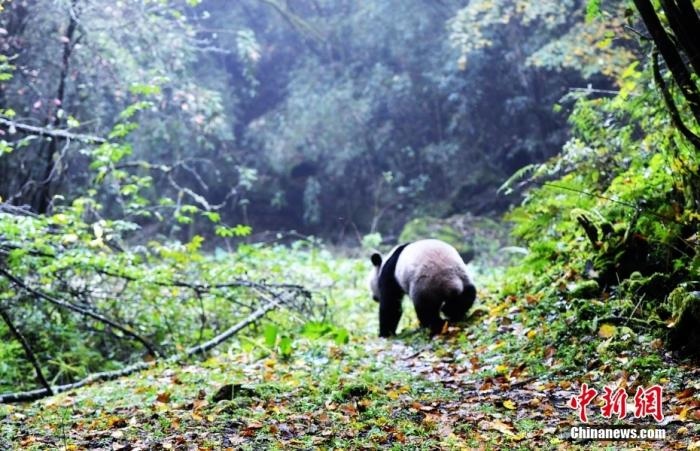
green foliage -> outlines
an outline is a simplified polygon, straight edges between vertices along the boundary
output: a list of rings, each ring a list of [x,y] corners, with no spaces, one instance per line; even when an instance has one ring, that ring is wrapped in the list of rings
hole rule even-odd
[[[565,139],[565,123],[551,107],[564,93],[563,87],[580,85],[581,75],[561,70],[586,60],[585,76],[616,73],[605,70],[626,46],[600,21],[584,25],[583,9],[575,2],[530,2],[511,0],[433,3],[420,0],[387,0],[364,2],[300,0],[292,7],[284,2],[247,0],[232,3],[219,0],[157,3],[140,9],[101,0],[84,8],[77,19],[90,47],[73,41],[69,61],[72,72],[61,71],[62,41],[44,41],[55,30],[67,30],[74,14],[65,2],[50,3],[26,15],[14,4],[0,16],[0,26],[14,44],[6,62],[25,60],[27,80],[7,79],[6,103],[31,122],[109,137],[111,142],[92,150],[71,141],[47,190],[71,197],[85,195],[93,179],[80,176],[89,164],[102,168],[95,177],[105,214],[136,220],[152,235],[179,237],[196,233],[212,237],[212,228],[193,219],[201,214],[216,222],[259,225],[260,229],[293,229],[325,236],[345,236],[351,224],[360,231],[395,235],[409,219],[418,216],[443,217],[465,209],[481,214],[503,211],[508,202],[494,191],[504,178],[524,163],[549,157]],[[0,171],[12,176],[0,182],[3,198],[17,193],[17,201],[38,207],[37,186],[55,163],[39,139],[21,141],[14,136],[0,143]],[[171,198],[172,204],[146,209],[163,198]],[[563,43],[566,36],[587,44]],[[26,80],[38,100],[29,99]],[[21,156],[10,150],[26,145]],[[63,99],[58,99],[57,85],[63,86]],[[554,42],[562,46],[539,52]],[[610,45],[587,45],[610,39]],[[181,208],[186,204],[198,208],[197,212]],[[25,158],[38,162],[28,169]],[[469,55],[468,71],[461,58]],[[26,19],[26,27],[11,26]]]
[[[13,76],[13,72],[16,67],[10,63],[10,58],[6,55],[0,55],[0,82],[5,82],[11,80]]]
[[[588,0],[586,7],[586,21],[591,21],[601,16],[602,12],[601,6],[602,0]]]
[[[447,223],[436,218],[425,217],[427,218],[416,218],[408,222],[404,227],[399,237],[399,242],[407,242],[414,241],[418,239],[431,238],[439,239],[451,244],[459,249],[465,250],[464,238],[454,227]]]
[[[368,250],[380,248],[379,247],[382,241],[382,236],[378,233],[372,233],[366,235],[362,237],[362,246],[363,250]]]
[[[252,232],[252,228],[249,226],[241,225],[239,224],[234,227],[216,226],[216,235],[223,238],[238,237],[244,237],[249,236]]]
[[[563,101],[573,103],[569,120],[573,133],[559,155],[540,165],[531,165],[517,172],[502,188],[505,192],[523,190],[524,202],[508,214],[515,235],[528,245],[529,253],[521,265],[510,270],[504,292],[521,296],[525,293],[536,293],[530,301],[533,316],[559,310],[563,318],[554,320],[545,340],[581,345],[591,333],[609,339],[585,351],[564,347],[556,354],[563,365],[573,368],[583,364],[583,355],[594,351],[608,359],[616,352],[625,348],[624,341],[639,331],[632,326],[642,324],[654,331],[652,336],[661,337],[665,330],[657,327],[676,310],[662,303],[680,282],[697,280],[698,272],[692,265],[698,250],[693,235],[698,230],[696,182],[698,165],[697,154],[670,122],[659,95],[652,87],[651,71],[634,62],[618,72],[619,92],[609,97],[596,98],[588,93],[574,93]],[[644,378],[654,378],[660,364],[652,354],[627,365]],[[635,332],[610,326],[601,330],[600,318],[628,318],[627,323]],[[677,326],[671,329],[669,345],[687,350],[689,341],[677,338],[686,335]],[[532,350],[541,345],[532,341]]]

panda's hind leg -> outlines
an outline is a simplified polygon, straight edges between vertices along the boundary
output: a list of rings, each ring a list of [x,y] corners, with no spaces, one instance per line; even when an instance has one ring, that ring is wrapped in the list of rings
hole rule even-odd
[[[470,284],[466,284],[462,292],[456,295],[451,296],[446,299],[441,309],[443,314],[449,321],[456,322],[464,320],[466,314],[473,304],[476,297],[476,288]]]
[[[429,297],[419,296],[413,300],[417,316],[420,323],[421,327],[430,329],[430,335],[435,335],[441,333],[446,322],[440,317],[440,302]]]

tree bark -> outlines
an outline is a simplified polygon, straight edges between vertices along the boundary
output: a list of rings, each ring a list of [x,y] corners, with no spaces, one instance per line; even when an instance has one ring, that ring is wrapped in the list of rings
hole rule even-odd
[[[661,0],[662,8],[669,22],[671,28],[680,45],[685,53],[690,64],[696,74],[700,75],[700,40],[698,39],[700,30],[700,25],[697,14],[691,6],[692,13],[687,13],[681,10],[674,0]]]
[[[692,113],[697,123],[700,124],[700,92],[692,79],[690,71],[681,57],[674,43],[662,25],[656,12],[650,0],[634,0],[634,3],[640,14],[656,46],[660,52],[687,102]]]
[[[700,136],[697,135],[690,130],[683,121],[682,117],[674,101],[673,97],[664,80],[659,66],[658,55],[658,50],[654,49],[652,56],[652,67],[654,79],[662,95],[665,104],[668,110],[673,124],[681,133],[685,137],[693,144],[696,150],[700,151]]]
[[[37,194],[37,211],[42,214],[47,212],[52,197],[54,172],[56,165],[55,159],[58,152],[58,141],[55,139],[51,139],[47,147],[44,171],[42,179],[40,180],[39,191]],[[66,81],[70,67],[70,59],[74,44],[74,36],[78,25],[74,11],[77,0],[72,0],[69,13],[69,24],[64,38],[61,69],[59,77],[59,83],[55,97],[60,107],[62,107],[65,100]],[[56,114],[53,120],[48,122],[55,128],[59,128],[61,124],[61,118]]]

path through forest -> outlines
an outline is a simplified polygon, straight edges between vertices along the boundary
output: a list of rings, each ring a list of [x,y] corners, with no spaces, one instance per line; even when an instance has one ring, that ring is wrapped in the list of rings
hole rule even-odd
[[[389,340],[361,334],[343,344],[322,340],[297,340],[293,355],[285,360],[272,353],[258,353],[256,347],[233,345],[216,357],[182,366],[161,366],[146,372],[42,400],[27,406],[3,406],[7,414],[0,423],[4,436],[15,434],[13,443],[0,443],[3,449],[139,450],[146,449],[220,449],[399,448],[454,449],[477,448],[597,448],[606,442],[569,440],[569,430],[579,422],[577,412],[566,405],[571,397],[578,394],[582,380],[598,388],[599,381],[609,379],[604,366],[591,365],[593,369],[584,374],[540,374],[534,377],[526,366],[507,365],[508,345],[500,337],[532,337],[532,332],[520,324],[514,310],[480,308],[466,325],[451,328],[446,335],[431,339],[421,333],[408,332]],[[664,397],[665,417],[661,424],[672,437],[665,441],[623,442],[642,448],[665,449],[694,449],[700,437],[688,427],[698,408],[693,399],[694,385],[686,384],[689,389]],[[593,424],[612,424],[598,415],[600,405],[593,403],[587,408]],[[626,419],[618,423],[630,426],[659,425],[652,419]],[[696,382],[699,371],[682,367],[678,377]]]

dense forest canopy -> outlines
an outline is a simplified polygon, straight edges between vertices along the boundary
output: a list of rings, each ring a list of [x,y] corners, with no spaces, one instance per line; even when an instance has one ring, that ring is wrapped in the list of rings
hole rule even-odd
[[[618,415],[615,424],[664,432],[661,441],[642,446],[700,448],[700,390],[697,361],[700,351],[700,85],[700,0],[0,0],[0,449],[122,449],[177,448],[193,442],[205,449],[416,447],[431,449],[560,447],[576,440],[569,432],[576,414],[585,416],[588,389],[628,394],[640,407],[643,396],[657,396],[656,415]],[[411,278],[446,283],[447,275],[457,274],[468,317],[452,319],[444,308],[456,285],[417,292]],[[440,238],[442,254],[410,254],[399,267],[400,252],[422,238]],[[433,301],[426,327],[421,293]],[[391,292],[392,325],[381,327]],[[404,293],[416,308],[400,310]],[[596,440],[572,443],[594,448]]]
[[[235,2],[51,2],[11,1],[2,13],[3,51],[14,70],[2,86],[2,102],[17,122],[101,136],[125,137],[122,150],[104,157],[110,161],[98,170],[100,195],[113,215],[132,214],[129,205],[177,197],[177,205],[162,205],[162,210],[186,223],[191,211],[217,211],[227,223],[251,225],[256,231],[296,229],[337,239],[354,230],[396,234],[405,221],[421,215],[443,216],[468,211],[477,214],[500,213],[514,200],[495,194],[503,180],[522,166],[554,156],[568,137],[565,111],[558,105],[564,96],[588,85],[604,90],[615,86],[614,77],[633,59],[634,40],[620,32],[623,18],[586,23],[581,2],[397,1],[372,2],[307,0],[281,1],[246,0]],[[56,192],[69,199],[95,184],[94,166],[81,141],[60,142],[41,139],[18,130],[10,136],[23,150],[3,157],[1,196],[16,205],[30,204],[38,212],[52,212]],[[168,235],[184,227],[171,221],[143,217],[138,220],[151,231]],[[113,130],[125,108],[140,110],[137,130],[133,124]]]

